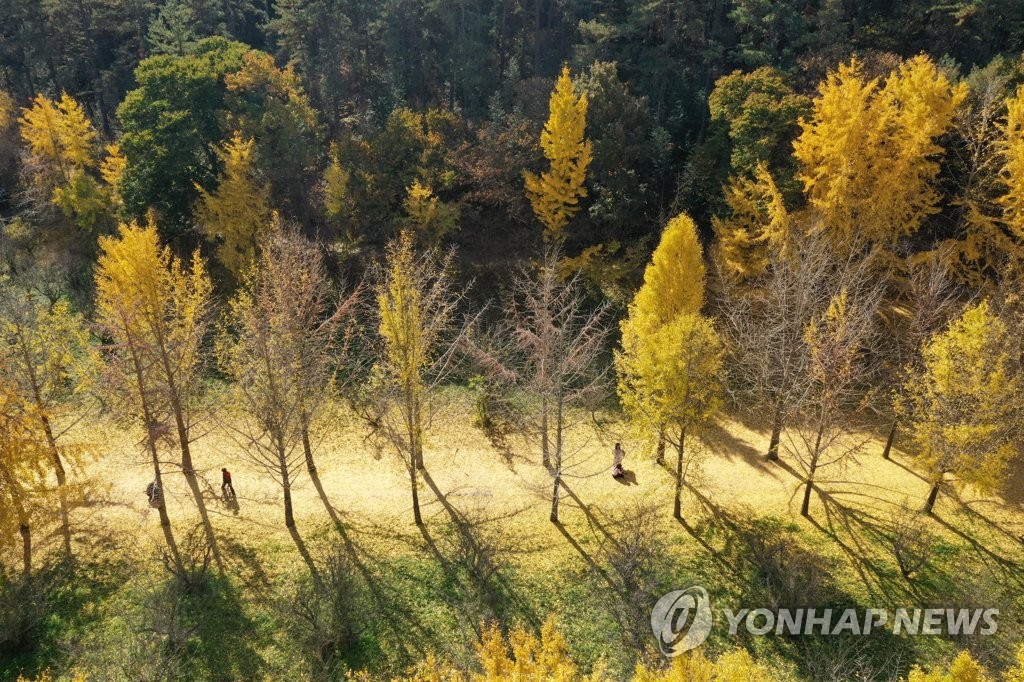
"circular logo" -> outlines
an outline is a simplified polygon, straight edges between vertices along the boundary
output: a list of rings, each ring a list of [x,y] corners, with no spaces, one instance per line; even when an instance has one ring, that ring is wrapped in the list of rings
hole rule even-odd
[[[663,655],[673,657],[692,649],[703,643],[709,635],[712,624],[712,614],[707,591],[701,586],[693,586],[683,590],[672,591],[662,596],[654,606],[651,615],[651,627]]]

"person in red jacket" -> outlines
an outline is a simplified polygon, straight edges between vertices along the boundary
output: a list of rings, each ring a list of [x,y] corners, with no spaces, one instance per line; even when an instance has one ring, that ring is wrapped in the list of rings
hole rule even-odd
[[[230,498],[236,498],[235,491],[233,487],[231,473],[226,468],[222,468],[222,494],[226,499],[230,491]]]

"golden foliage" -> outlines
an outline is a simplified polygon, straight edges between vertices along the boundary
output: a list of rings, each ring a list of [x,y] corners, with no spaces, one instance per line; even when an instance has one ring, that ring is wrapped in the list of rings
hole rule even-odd
[[[570,220],[580,209],[579,200],[588,194],[584,185],[587,169],[592,159],[592,143],[584,138],[588,103],[586,94],[576,96],[568,67],[564,67],[550,98],[550,115],[540,136],[540,146],[550,165],[550,169],[539,176],[529,172],[524,172],[526,194],[537,217],[545,227],[545,238],[559,240],[564,238],[564,229]]]
[[[459,212],[457,206],[441,201],[428,186],[423,186],[419,181],[415,181],[407,188],[407,196],[404,202],[404,208],[409,220],[417,233],[423,236],[428,243],[437,244],[458,228]]]
[[[631,682],[769,682],[773,679],[768,670],[757,664],[745,649],[736,649],[725,654],[713,662],[706,658],[700,650],[693,650],[673,659],[669,668],[658,670],[639,663]]]
[[[324,208],[329,218],[336,219],[345,216],[349,209],[350,203],[349,186],[351,173],[342,166],[336,153],[332,153],[330,163],[324,174]]]
[[[96,132],[80,104],[64,92],[59,100],[54,101],[41,94],[32,99],[31,107],[24,109],[20,120],[22,137],[32,155],[38,159],[47,173],[59,177],[64,184],[70,183],[74,175],[94,165],[93,149]]]
[[[727,273],[743,281],[763,274],[770,261],[771,254],[780,251],[784,254],[792,247],[792,221],[783,201],[783,197],[765,163],[759,163],[752,179],[744,176],[732,177],[725,189],[725,201],[729,208],[728,218],[713,217],[712,224],[716,237],[715,246],[718,258],[725,267]]]
[[[105,147],[106,155],[100,163],[100,175],[110,190],[111,202],[115,207],[123,204],[120,193],[123,175],[127,166],[127,161],[118,144],[114,143]]]
[[[930,473],[934,484],[940,483],[946,473],[955,473],[958,480],[986,491],[995,490],[1003,483],[1008,462],[1018,455],[1017,428],[1022,382],[1014,371],[1008,344],[1011,334],[1004,324],[991,311],[988,303],[984,301],[965,312],[944,331],[933,336],[923,348],[923,369],[909,379],[907,386],[907,408],[912,424],[911,433],[918,450],[917,459]]]
[[[210,194],[197,185],[200,195],[196,218],[206,238],[217,243],[216,254],[221,263],[237,276],[251,263],[261,242],[270,228],[269,187],[256,179],[253,139],[243,139],[237,131],[217,152],[223,166],[216,191]]]
[[[921,667],[916,665],[911,670],[907,682],[994,682],[982,666],[966,651],[962,651],[953,661],[947,670],[943,670],[941,666],[935,666],[926,672]]]
[[[938,212],[940,196],[934,185],[940,169],[936,159],[945,150],[935,142],[950,127],[955,110],[967,95],[966,84],[954,86],[929,58],[922,55],[902,63],[880,87],[878,79],[868,80],[862,73],[862,64],[855,58],[830,74],[819,90],[810,120],[801,120],[802,133],[794,144],[795,156],[801,167],[799,177],[810,205],[820,216],[820,227],[838,247],[851,249],[866,243],[888,245],[915,232],[928,216]]]

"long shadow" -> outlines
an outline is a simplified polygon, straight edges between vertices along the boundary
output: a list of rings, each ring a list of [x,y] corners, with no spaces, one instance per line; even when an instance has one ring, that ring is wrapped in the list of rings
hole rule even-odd
[[[309,475],[318,494],[335,527],[341,530],[342,522],[333,505],[327,496],[318,475],[317,470],[310,470]]]
[[[753,446],[749,443],[738,438],[720,423],[712,422],[703,427],[701,431],[701,441],[710,449],[717,454],[721,454],[730,459],[740,459],[754,468],[771,472],[771,461],[767,459],[766,454]]]
[[[928,481],[927,477],[914,470],[897,460],[895,456],[891,456],[887,461],[909,473],[921,480],[927,483]]]
[[[561,522],[553,522],[553,524],[571,545],[580,555],[588,565],[592,569],[597,573],[614,589],[618,589],[616,584],[602,567],[596,563],[592,556],[581,546]]]
[[[609,541],[614,545],[619,544],[616,539],[591,510],[590,505],[585,504],[567,484],[563,481],[562,488],[575,503],[578,508],[583,512],[588,522],[592,529],[596,529]]]
[[[237,589],[224,576],[214,577],[203,592],[191,598],[189,604],[199,628],[197,640],[190,657],[206,674],[196,676],[212,680],[258,679],[266,664],[255,644],[265,638],[252,620],[246,616]]]
[[[1019,562],[1007,558],[987,548],[976,539],[940,517],[933,512],[931,516],[938,524],[967,542],[984,557],[990,558],[999,568],[1002,572],[1020,585],[1024,586],[1024,576],[1022,576],[1022,568]]]
[[[321,577],[315,563],[302,538],[295,526],[290,526],[288,530],[296,547],[309,569],[311,577],[317,585],[322,585]]]
[[[202,492],[199,487],[197,476],[195,473],[186,473],[185,476],[195,501],[200,514],[202,524],[215,562],[219,570],[223,572],[223,564],[215,533],[207,510]],[[208,482],[206,487],[210,488]]]

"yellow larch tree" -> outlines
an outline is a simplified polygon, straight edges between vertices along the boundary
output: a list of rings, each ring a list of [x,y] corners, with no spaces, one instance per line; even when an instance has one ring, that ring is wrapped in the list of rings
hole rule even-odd
[[[417,525],[422,524],[418,495],[417,471],[423,469],[423,432],[429,416],[429,401],[431,394],[443,377],[455,345],[450,335],[457,306],[461,296],[455,293],[451,282],[452,254],[442,256],[432,249],[417,254],[411,233],[404,231],[387,248],[385,262],[378,270],[374,290],[376,295],[379,335],[382,343],[373,372],[373,392],[380,416],[376,421],[401,456],[410,476],[414,518]]]
[[[697,649],[671,659],[669,667],[660,670],[643,664],[638,664],[630,682],[769,682],[775,678],[768,669],[756,662],[745,649],[737,649],[727,652],[714,661],[709,660]]]
[[[702,249],[695,222],[685,214],[681,214],[669,221],[645,271],[643,284],[636,294],[628,310],[628,317],[621,323],[622,349],[616,360],[620,396],[633,390],[627,384],[633,381],[629,374],[644,362],[639,357],[653,352],[649,347],[661,327],[670,323],[682,314],[697,315],[704,305],[706,273]],[[665,440],[664,429],[658,424],[657,457],[659,462],[663,460]]]
[[[80,104],[64,92],[59,100],[54,101],[41,94],[33,98],[30,106],[24,110],[20,121],[22,138],[28,147],[30,153],[40,164],[40,171],[46,174],[51,185],[69,185],[76,174],[95,165],[94,152],[96,132]]]
[[[428,244],[437,245],[448,235],[458,229],[459,211],[458,206],[443,201],[435,195],[431,188],[422,184],[418,181],[414,181],[407,189],[407,195],[403,205],[408,219],[416,233]]]
[[[32,529],[37,498],[45,489],[45,479],[49,454],[37,428],[35,421],[24,409],[24,405],[15,388],[0,379],[0,549],[13,534],[7,525],[16,526],[21,538],[23,576],[30,579],[32,568],[33,550]]]
[[[524,171],[525,190],[535,214],[545,228],[545,239],[558,242],[564,239],[566,225],[580,209],[579,201],[588,194],[584,185],[587,169],[592,159],[592,143],[585,138],[586,119],[588,100],[585,94],[576,95],[568,67],[564,67],[550,98],[550,113],[540,138],[540,146],[550,165],[549,169],[539,175]]]
[[[237,132],[216,152],[223,165],[216,190],[210,193],[199,187],[200,196],[197,207],[196,218],[201,230],[208,240],[216,243],[216,254],[219,261],[236,276],[240,276],[253,260],[270,224],[269,186],[257,179],[254,154],[256,145],[252,139],[245,139]]]
[[[924,347],[921,369],[910,378],[905,389],[906,397],[904,410],[908,413],[917,461],[927,470],[931,489],[924,509],[930,513],[948,474],[954,474],[959,483],[973,486],[983,491],[997,490],[1004,483],[1009,462],[1020,454],[1021,378],[1017,375],[1010,351],[1011,333],[1000,319],[993,314],[986,300],[967,310],[944,331],[935,335]]]
[[[99,238],[100,254],[95,275],[97,294],[97,321],[102,331],[115,342],[106,354],[108,387],[116,413],[125,421],[141,426],[154,472],[154,482],[163,490],[159,444],[166,438],[174,438],[181,452],[181,465],[198,504],[215,557],[217,550],[196,480],[191,454],[194,401],[201,385],[202,344],[208,324],[212,284],[199,253],[195,252],[188,268],[160,242],[152,212],[144,227],[132,222],[120,225],[118,234]],[[177,571],[182,569],[163,498],[157,504],[163,531]]]
[[[935,141],[950,128],[956,107],[967,97],[966,84],[954,86],[929,58],[922,55],[906,61],[880,85],[878,79],[866,79],[856,58],[828,75],[813,103],[812,118],[801,121],[802,134],[793,144],[807,200],[821,220],[816,222],[838,248],[853,249],[867,245],[893,245],[899,238],[914,234],[927,217],[939,211],[940,196],[934,184],[939,172],[938,158],[945,150]]]
[[[127,160],[117,143],[112,143],[105,147],[106,155],[100,163],[99,171],[101,177],[109,189],[111,204],[116,208],[122,206],[121,189],[122,181],[127,164]]]
[[[996,157],[1000,164],[995,184],[1002,193],[987,203],[974,195],[965,199],[965,233],[962,238],[945,242],[949,256],[956,256],[953,265],[965,279],[976,281],[986,268],[1000,269],[1003,273],[1018,278],[1024,274],[1024,180],[1024,86],[1020,86],[1006,102],[1006,117],[998,126],[999,137],[994,144]]]
[[[70,497],[67,469],[80,464],[84,452],[82,447],[69,441],[66,429],[76,420],[80,399],[89,386],[94,358],[87,331],[80,315],[74,312],[67,301],[62,299],[52,304],[33,292],[0,283],[0,376],[19,396],[26,414],[33,419],[49,456],[49,468],[56,476],[65,553],[71,555]]]
[[[716,256],[727,274],[741,281],[755,278],[763,274],[769,265],[773,253],[779,252],[784,256],[792,247],[792,218],[784,203],[783,197],[765,163],[756,165],[753,179],[743,176],[731,178],[725,189],[725,200],[729,210],[728,217],[712,217],[712,224],[716,238],[715,242]]]

